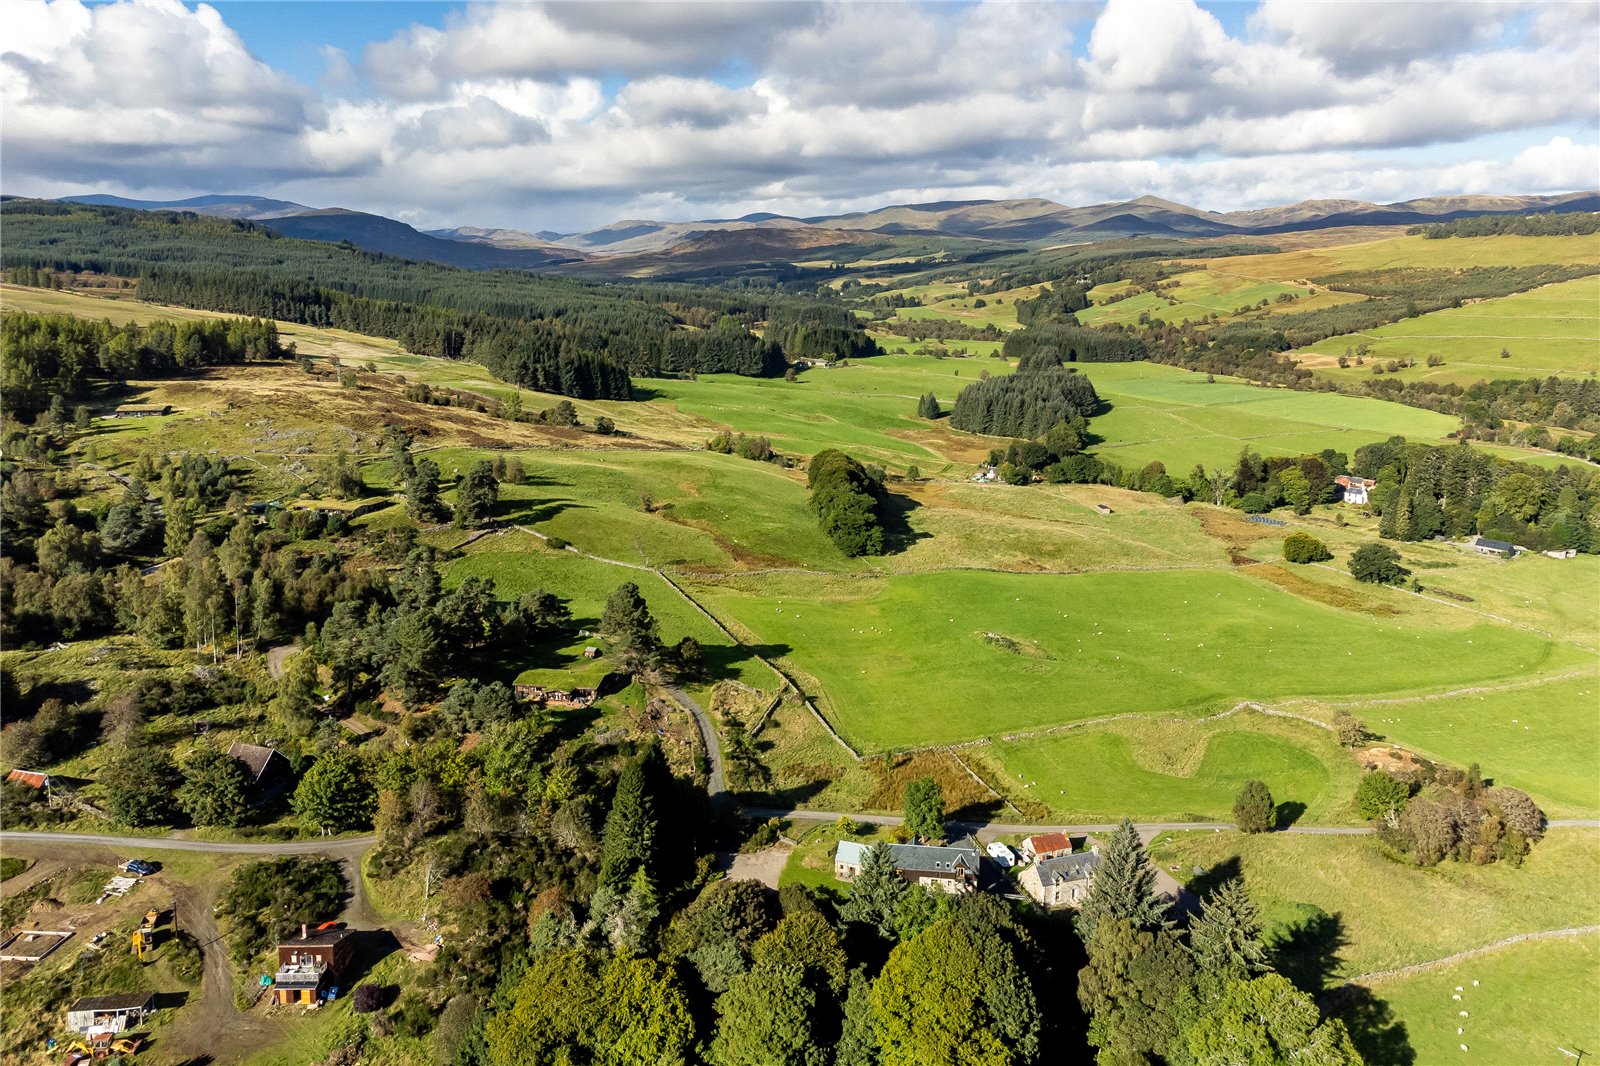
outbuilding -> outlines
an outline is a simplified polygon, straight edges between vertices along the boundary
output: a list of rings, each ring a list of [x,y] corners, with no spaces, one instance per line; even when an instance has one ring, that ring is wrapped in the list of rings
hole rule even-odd
[[[140,1024],[146,1016],[155,1010],[155,994],[147,992],[88,997],[79,999],[69,1007],[67,1015],[68,1028],[83,1035],[92,1032],[123,1032]]]

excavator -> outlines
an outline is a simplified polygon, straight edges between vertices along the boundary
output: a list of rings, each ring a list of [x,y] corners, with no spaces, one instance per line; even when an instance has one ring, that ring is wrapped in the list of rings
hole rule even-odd
[[[61,1066],[76,1066],[81,1063],[106,1059],[114,1055],[136,1055],[143,1042],[141,1038],[119,1038],[113,1032],[88,1033],[87,1042],[77,1041],[65,1048],[67,1054]]]

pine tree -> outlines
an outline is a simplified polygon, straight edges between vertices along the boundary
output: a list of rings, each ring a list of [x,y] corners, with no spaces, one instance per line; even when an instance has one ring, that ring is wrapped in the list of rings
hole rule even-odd
[[[434,521],[449,511],[439,497],[440,469],[432,460],[425,458],[415,463],[412,475],[405,483],[408,516],[420,521]]]
[[[935,420],[941,417],[943,413],[942,409],[934,393],[929,392],[922,395],[919,401],[918,410],[918,417],[929,420]]]
[[[1155,875],[1137,831],[1130,820],[1124,819],[1100,853],[1100,862],[1094,874],[1090,889],[1076,918],[1077,931],[1086,943],[1093,937],[1098,923],[1105,918],[1123,918],[1137,927],[1149,929],[1169,926],[1167,903],[1154,894]]]
[[[499,483],[488,460],[479,460],[465,475],[457,489],[456,522],[461,525],[473,525],[482,523],[490,518],[498,501]]]
[[[893,938],[900,902],[910,888],[895,870],[891,850],[887,844],[879,843],[867,851],[862,860],[861,867],[851,883],[850,895],[841,911],[841,916],[847,921],[862,923],[874,927],[884,938]]]
[[[637,871],[648,870],[651,863],[657,826],[641,763],[633,762],[627,766],[619,777],[603,833],[600,884],[618,889],[629,882]]]
[[[1191,924],[1189,947],[1197,965],[1202,995],[1209,1000],[1215,1000],[1231,981],[1248,979],[1271,968],[1267,961],[1258,910],[1239,879],[1226,882],[1205,900],[1199,913]]]
[[[615,590],[608,600],[602,616],[601,631],[614,642],[611,655],[626,669],[635,672],[654,666],[659,660],[662,647],[657,624],[637,585],[632,582],[626,582]]]

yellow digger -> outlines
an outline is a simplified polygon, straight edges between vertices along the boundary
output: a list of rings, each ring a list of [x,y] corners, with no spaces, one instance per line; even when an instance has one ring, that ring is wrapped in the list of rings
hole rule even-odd
[[[63,1066],[74,1066],[82,1062],[106,1059],[113,1055],[136,1055],[143,1042],[141,1038],[119,1038],[112,1032],[89,1033],[88,1042],[78,1041],[66,1047],[67,1056],[63,1061]]]

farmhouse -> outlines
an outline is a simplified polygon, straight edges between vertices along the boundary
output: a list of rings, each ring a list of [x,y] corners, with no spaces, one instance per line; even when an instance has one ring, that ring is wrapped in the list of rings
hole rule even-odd
[[[890,855],[896,872],[909,883],[938,888],[953,895],[973,892],[977,886],[980,856],[976,846],[945,846],[890,844]],[[835,853],[835,874],[839,880],[850,881],[859,873],[870,846],[853,841],[840,841]]]
[[[1024,862],[1033,862],[1062,855],[1069,855],[1073,853],[1073,844],[1070,836],[1064,833],[1043,833],[1028,837],[1021,843],[1021,851]]]
[[[1334,480],[1342,491],[1342,498],[1343,502],[1360,505],[1366,505],[1369,501],[1369,491],[1376,486],[1376,480],[1346,475],[1338,475]]]
[[[1018,877],[1019,884],[1029,896],[1042,906],[1049,907],[1069,906],[1075,908],[1081,905],[1101,858],[1094,851],[1073,855],[1063,855],[1042,859],[1026,868]]]
[[[109,413],[109,417],[116,419],[131,419],[164,416],[172,413],[172,405],[123,405]]]
[[[147,992],[81,998],[72,1004],[67,1013],[67,1028],[82,1034],[93,1032],[122,1032],[141,1023],[146,1016],[155,1010],[155,994]]]
[[[278,967],[273,982],[274,1001],[279,1004],[310,1004],[324,998],[347,969],[353,957],[356,944],[354,931],[347,928],[318,929],[315,933],[302,924],[300,937],[281,943],[278,948]]]
[[[275,748],[236,742],[231,744],[228,752],[229,756],[243,763],[254,785],[262,789],[274,789],[285,783],[290,775],[290,769],[287,759]]]
[[[1477,536],[1470,542],[1472,547],[1478,554],[1508,558],[1515,556],[1516,552],[1516,547],[1508,542]]]
[[[981,468],[972,476],[971,481],[978,482],[991,483],[998,480],[998,474],[997,469],[993,466],[986,466]]]

